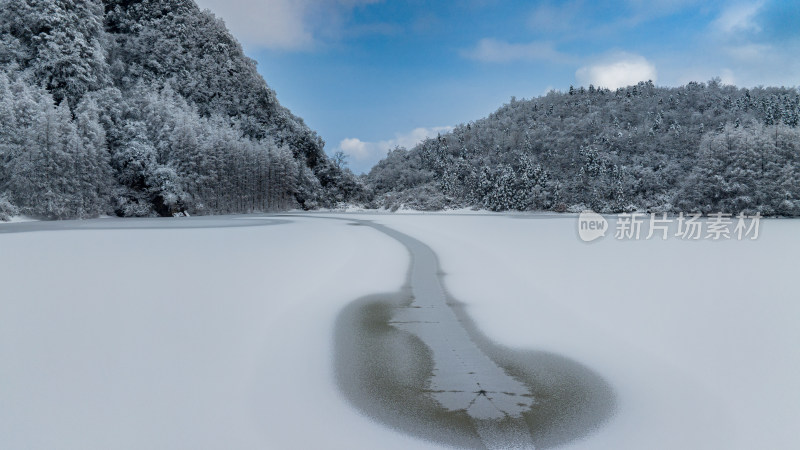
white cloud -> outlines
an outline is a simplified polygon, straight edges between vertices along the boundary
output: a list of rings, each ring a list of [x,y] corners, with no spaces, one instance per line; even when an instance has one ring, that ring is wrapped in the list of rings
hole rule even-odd
[[[800,61],[795,57],[800,49],[800,41],[794,37],[790,39],[776,38],[771,32],[769,37],[760,35],[769,28],[762,13],[777,6],[774,1],[771,5],[762,0],[738,0],[729,5],[723,5],[716,14],[715,19],[693,40],[697,45],[688,51],[670,53],[665,51],[659,55],[659,75],[662,82],[671,85],[683,84],[689,81],[704,81],[719,76],[724,84],[734,84],[740,87],[767,86],[797,86],[797,75],[800,71]],[[770,15],[778,11],[772,10]],[[787,17],[781,20],[791,20]]]
[[[756,16],[764,4],[764,0],[753,3],[743,3],[734,5],[725,9],[717,19],[712,24],[715,29],[725,34],[730,34],[742,32],[754,32],[756,33],[761,31],[761,27],[756,21]]]
[[[582,6],[581,2],[571,1],[557,6],[546,3],[539,4],[531,13],[528,20],[528,24],[531,29],[538,32],[555,31],[564,31],[573,28],[576,16],[581,10]]]
[[[796,86],[800,62],[795,56],[800,49],[800,41],[794,36],[788,39],[771,33],[767,36],[761,35],[770,28],[765,21],[769,18],[761,14],[770,10],[770,15],[782,12],[776,3],[763,0],[737,0],[728,5],[722,6],[714,19],[696,39],[697,46],[693,51],[660,56],[661,79],[669,83],[707,80],[713,76],[720,76],[723,83],[749,87],[761,85]],[[792,17],[786,16],[769,20],[790,21]]]
[[[546,42],[514,43],[510,43],[490,38],[486,38],[480,40],[474,48],[462,52],[462,55],[468,58],[483,62],[496,63],[503,63],[519,61],[542,61],[565,62],[569,61],[570,57],[557,51],[554,47],[552,43]]]
[[[236,38],[246,46],[286,50],[297,50],[309,48],[317,42],[319,34],[331,34],[330,28],[341,26],[341,15],[358,5],[374,3],[381,0],[196,0],[200,8],[207,8],[223,19]]]
[[[736,60],[747,63],[754,63],[763,60],[772,54],[772,46],[761,44],[747,44],[736,46],[730,46],[723,49],[728,55]]]
[[[691,54],[662,55],[659,61],[659,79],[662,84],[674,86],[685,84],[690,81],[706,82],[715,77],[720,77],[723,84],[732,84],[740,87],[771,86],[797,86],[797,75],[800,71],[800,61],[792,56],[800,53],[800,43],[782,47],[748,47],[740,48],[714,47],[702,52]]]
[[[727,68],[723,68],[721,72],[720,76],[722,84],[736,86],[736,78],[732,70]]]
[[[420,128],[416,128],[410,132],[402,134],[399,133],[395,135],[395,139],[387,141],[382,141],[382,143],[389,146],[388,148],[393,148],[397,146],[405,147],[409,149],[426,139],[429,138],[452,131],[454,127],[448,126],[440,126],[442,127]]]
[[[382,158],[391,150],[397,147],[403,147],[409,149],[426,139],[451,131],[454,127],[446,126],[440,127],[418,128],[406,133],[396,133],[394,138],[386,140],[373,142],[363,141],[357,138],[347,138],[342,140],[339,144],[338,148],[352,159],[355,164],[354,170],[366,168],[370,165],[375,163]]]
[[[366,159],[373,155],[375,153],[375,144],[362,141],[357,138],[346,138],[341,141],[339,145],[339,149],[352,158],[359,161]]]
[[[657,72],[655,66],[642,56],[628,53],[616,53],[592,65],[582,67],[576,71],[576,78],[580,84],[586,85],[590,84],[611,89],[635,84],[640,81],[657,80]]]

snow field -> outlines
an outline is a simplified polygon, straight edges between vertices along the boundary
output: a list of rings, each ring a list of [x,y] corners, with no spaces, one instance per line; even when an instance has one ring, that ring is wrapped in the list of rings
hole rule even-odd
[[[346,304],[364,295],[396,291],[405,280],[409,256],[400,244],[367,227],[349,226],[345,221],[300,216],[278,225],[231,228],[54,231],[0,234],[0,287],[0,447],[40,449],[178,449],[348,448],[422,449],[435,447],[395,432],[358,415],[337,392],[332,372],[331,339],[335,318]],[[569,448],[702,448],[707,449],[794,448],[793,428],[800,419],[800,342],[796,255],[800,254],[800,221],[764,220],[758,241],[684,242],[680,240],[621,242],[608,238],[589,245],[578,240],[575,216],[428,214],[324,214],[333,217],[369,218],[425,242],[438,254],[447,290],[463,303],[484,333],[502,345],[561,353],[597,371],[614,386],[619,411],[601,430]],[[233,224],[262,218],[230,218]]]
[[[762,220],[761,237],[755,241],[614,241],[612,221],[609,236],[591,245],[578,240],[576,217],[513,215],[497,216],[419,215],[415,216],[380,216],[375,219],[425,242],[439,255],[447,289],[459,300],[468,304],[470,314],[489,337],[511,347],[543,349],[568,356],[600,372],[615,388],[619,401],[617,415],[599,432],[572,448],[702,448],[706,449],[795,448],[794,426],[800,419],[800,307],[798,300],[796,255],[800,254],[800,220]]]
[[[335,389],[330,358],[331,336],[335,317],[346,304],[364,294],[398,289],[405,279],[408,259],[403,247],[373,231],[341,222],[292,218],[294,223],[261,227],[178,230],[56,231],[0,235],[2,300],[0,306],[0,448],[53,449],[217,449],[374,448],[376,441],[386,448],[425,448],[419,442],[374,424],[351,409]]]

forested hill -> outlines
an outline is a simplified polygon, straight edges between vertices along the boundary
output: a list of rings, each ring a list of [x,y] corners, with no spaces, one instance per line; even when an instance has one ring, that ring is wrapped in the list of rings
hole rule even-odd
[[[167,215],[175,212],[206,213],[244,212],[324,205],[350,200],[362,192],[357,178],[324,155],[322,139],[281,104],[221,20],[189,0],[0,0],[0,216],[17,213],[50,218],[86,217],[109,213],[125,216]]]
[[[796,89],[776,88],[739,89],[713,80],[707,83],[692,83],[676,88],[655,87],[650,81],[613,91],[590,86],[528,100],[512,101],[484,119],[460,126],[450,133],[425,141],[411,150],[399,149],[393,151],[367,175],[378,206],[435,209],[454,207],[476,207],[494,210],[535,210],[574,211],[590,208],[602,212],[634,211],[760,213],[766,215],[800,215],[800,96]]]

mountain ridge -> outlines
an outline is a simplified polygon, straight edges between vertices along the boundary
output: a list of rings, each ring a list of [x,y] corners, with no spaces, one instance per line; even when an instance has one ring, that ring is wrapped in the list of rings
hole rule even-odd
[[[220,19],[191,0],[129,0],[81,1],[3,0],[0,16],[0,70],[2,74],[0,96],[6,115],[1,153],[0,196],[26,214],[48,218],[90,217],[108,213],[124,216],[168,215],[181,211],[202,214],[275,210],[297,207],[311,209],[357,198],[363,189],[351,172],[325,155],[324,141],[297,116],[278,102],[277,97]],[[43,129],[64,128],[64,134],[42,142]],[[102,135],[86,136],[88,129],[102,128]],[[69,112],[55,113],[65,105]]]

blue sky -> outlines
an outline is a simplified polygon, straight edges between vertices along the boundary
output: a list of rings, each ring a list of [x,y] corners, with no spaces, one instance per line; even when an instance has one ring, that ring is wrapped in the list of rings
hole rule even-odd
[[[349,163],[355,172],[366,171],[390,149],[397,145],[409,147],[426,136],[433,136],[455,125],[484,117],[514,96],[521,98],[539,97],[551,89],[566,90],[571,85],[600,85],[612,88],[652,78],[658,85],[674,86],[719,76],[723,82],[741,86],[800,85],[800,2],[767,0],[732,2],[681,0],[657,0],[536,2],[489,0],[435,1],[347,0],[198,0],[199,4],[223,18],[283,103],[323,137],[328,154],[341,149],[350,156]]]

